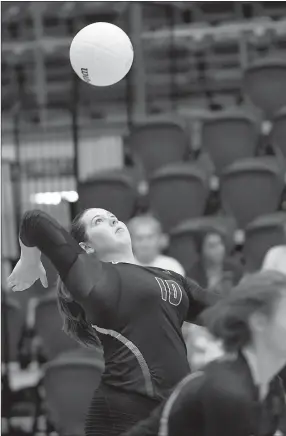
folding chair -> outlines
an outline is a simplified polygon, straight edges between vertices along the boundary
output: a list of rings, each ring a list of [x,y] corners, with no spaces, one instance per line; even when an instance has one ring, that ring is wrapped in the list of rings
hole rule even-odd
[[[274,212],[278,209],[284,184],[280,169],[276,163],[262,158],[251,158],[238,161],[228,167],[223,173],[221,179],[221,198],[222,206],[226,214],[234,217],[237,221],[239,228],[243,228],[258,216]]]
[[[285,159],[286,159],[286,139],[285,141],[286,135],[286,106],[283,108],[274,116],[273,121],[272,127],[269,138],[270,139],[270,143],[273,145],[275,150],[282,153]]]
[[[262,216],[257,218],[248,225],[245,230],[245,241],[243,249],[243,253],[245,260],[246,270],[250,272],[258,270],[262,265],[263,259],[270,248],[276,245],[280,245],[283,238],[283,233],[282,226],[283,222],[286,222],[286,213],[280,212]]]
[[[17,301],[13,300],[11,297],[6,295],[5,300],[3,297],[1,304],[1,329],[2,333],[1,348],[1,357],[2,363],[5,356],[9,362],[15,362],[18,360],[19,344],[22,333],[24,327],[25,315]]]
[[[67,336],[62,330],[63,322],[59,312],[57,298],[55,295],[48,295],[42,298],[35,298],[30,301],[29,305],[30,327],[34,327],[35,334],[39,341],[39,352],[42,353],[44,358],[48,361],[53,359],[61,353],[79,347],[78,343]]]
[[[254,156],[257,144],[258,132],[253,118],[244,114],[238,112],[236,113],[226,113],[212,116],[209,118],[204,120],[202,127],[202,150],[207,152],[212,160],[215,166],[217,174],[220,175],[225,168],[227,166],[240,159]]]
[[[279,59],[265,58],[266,59],[261,59],[255,62],[246,69],[244,77],[244,87],[248,96],[256,106],[264,111],[266,115],[272,117],[272,115],[286,105],[286,89],[285,85],[286,81],[286,61],[283,59]]]
[[[17,300],[8,295],[3,290],[1,305],[1,334],[2,338],[1,345],[1,354],[2,372],[1,376],[2,386],[2,423],[7,425],[7,432],[16,430],[17,422],[21,421],[27,423],[27,417],[31,422],[31,417],[35,415],[36,409],[35,399],[37,394],[37,385],[40,374],[36,369],[31,368],[30,372],[26,370],[21,370],[19,359],[21,338],[24,331],[25,317],[25,312]]]
[[[46,406],[49,418],[54,425],[60,436],[84,436],[84,426],[85,416],[87,412],[94,392],[100,382],[102,370],[101,362],[97,362],[94,358],[88,357],[77,356],[71,357],[69,354],[66,359],[62,357],[51,362],[46,365],[44,371],[43,384],[45,391]]]
[[[130,147],[136,158],[140,160],[148,177],[156,170],[168,164],[169,164],[185,160],[188,154],[188,138],[182,126],[178,122],[164,121],[155,121],[136,126],[130,133],[128,142]]]
[[[109,171],[107,172],[99,173],[92,178],[84,182],[80,182],[78,186],[79,204],[81,209],[92,208],[101,208],[109,210],[117,216],[119,220],[128,221],[134,212],[136,204],[136,193],[132,179],[125,174],[117,172],[112,173]]]
[[[156,172],[150,180],[149,199],[149,206],[151,211],[157,215],[160,220],[165,231],[167,231],[185,219],[194,218],[203,215],[208,197],[209,191],[207,176],[200,168],[192,164],[182,163],[164,167]]]

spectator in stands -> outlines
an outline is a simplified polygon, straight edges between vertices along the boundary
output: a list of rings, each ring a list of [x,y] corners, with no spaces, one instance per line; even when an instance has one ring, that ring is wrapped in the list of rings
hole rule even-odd
[[[286,223],[284,223],[283,225],[284,239],[284,243],[282,240],[282,244],[277,246],[272,247],[267,253],[264,259],[262,267],[263,270],[275,270],[282,273],[286,274]]]
[[[201,235],[196,240],[198,248],[199,258],[193,265],[190,270],[190,276],[202,286],[208,289],[221,293],[227,294],[233,286],[239,282],[243,274],[243,268],[239,263],[226,257],[227,253],[225,237],[217,230],[213,229],[208,229]]]
[[[203,234],[199,235],[196,239],[199,256],[199,258],[191,268],[189,274],[202,285],[207,289],[227,295],[233,286],[237,284],[243,275],[243,271],[242,266],[232,260],[226,258],[227,249],[225,240],[221,233],[213,229],[207,229]],[[224,351],[220,341],[215,340],[209,332],[203,327],[193,325],[184,323],[184,335],[188,352],[188,359],[192,370],[198,370],[207,363],[222,355]]]
[[[162,254],[163,251],[167,248],[168,242],[168,237],[162,231],[161,223],[154,217],[150,215],[141,215],[133,218],[129,223],[129,229],[131,236],[136,263],[141,266],[149,266],[161,268],[166,270],[170,270],[185,276],[185,272],[183,267],[176,259]]]

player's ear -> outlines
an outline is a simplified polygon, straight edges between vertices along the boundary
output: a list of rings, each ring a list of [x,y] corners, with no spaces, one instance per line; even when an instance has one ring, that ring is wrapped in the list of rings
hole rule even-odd
[[[167,249],[169,245],[169,236],[167,234],[163,233],[162,233],[160,237],[160,249],[163,251]]]
[[[91,254],[94,253],[95,250],[86,243],[84,242],[80,242],[79,244],[82,249],[86,251],[87,254]]]

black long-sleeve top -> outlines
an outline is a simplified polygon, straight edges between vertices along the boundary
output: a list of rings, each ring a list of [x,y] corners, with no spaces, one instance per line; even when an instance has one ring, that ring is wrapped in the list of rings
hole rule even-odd
[[[170,391],[190,370],[187,358],[186,349],[181,330],[183,321],[196,322],[196,318],[208,304],[209,295],[194,282],[175,273],[156,268],[146,268],[126,263],[104,263],[84,252],[76,241],[52,218],[43,211],[27,211],[22,220],[20,238],[26,246],[35,246],[50,259],[73,298],[83,307],[88,321],[96,329],[103,344],[105,363],[105,370],[102,381],[111,386],[139,393],[158,400],[164,399]]]

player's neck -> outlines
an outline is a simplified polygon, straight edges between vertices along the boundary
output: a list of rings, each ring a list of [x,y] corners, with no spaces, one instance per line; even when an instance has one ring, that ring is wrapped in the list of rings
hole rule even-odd
[[[244,348],[243,353],[247,361],[251,371],[254,382],[260,389],[260,396],[262,400],[267,394],[268,390],[269,384],[272,380],[282,369],[285,364],[285,359],[280,358],[280,359],[263,346],[256,344],[256,346],[246,347]]]
[[[153,265],[153,264],[157,259],[159,256],[159,254],[154,254],[154,256],[146,258],[142,257],[138,256],[140,257],[135,256],[135,258],[136,262],[141,264],[142,265],[147,265],[145,266]]]
[[[117,263],[121,262],[126,263],[131,263],[131,264],[135,263],[135,261],[134,256],[132,252],[127,251],[126,253],[111,253],[107,254],[104,256],[102,256],[100,260],[103,262],[110,262]]]

